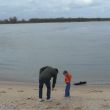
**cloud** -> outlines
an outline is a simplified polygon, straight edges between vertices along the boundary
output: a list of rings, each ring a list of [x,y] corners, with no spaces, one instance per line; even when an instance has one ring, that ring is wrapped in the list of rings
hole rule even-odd
[[[85,6],[83,7],[91,5],[93,2],[93,0],[59,0],[61,1],[55,0],[42,0],[42,2],[39,0],[40,1],[31,0],[31,2],[34,1],[34,2],[36,5],[36,6],[40,7],[41,10],[45,9],[43,10],[47,9],[51,11],[66,11],[72,9],[76,7],[83,6],[81,7]]]
[[[66,8],[70,8],[71,9],[72,7],[81,6],[86,6],[92,4],[93,0],[59,0],[61,1],[57,0],[9,0],[11,1],[7,0],[3,1],[4,0],[0,0],[0,6],[4,6],[4,8],[7,7],[11,7],[9,8],[14,7],[20,7],[18,8],[22,7],[27,8],[25,7],[30,8],[34,8],[43,10],[48,9],[52,10],[50,11],[55,10],[64,9],[65,10]],[[63,10],[59,10],[61,11]]]
[[[75,4],[78,5],[84,6],[91,5],[93,2],[93,0],[75,0]]]
[[[93,13],[92,15],[98,16],[99,14],[103,16],[104,15],[105,17],[105,14],[108,15],[110,14],[109,9],[110,11],[110,0],[77,0],[9,0],[0,0],[0,18],[4,18],[12,16],[16,16],[21,18],[42,17],[53,17],[66,16],[70,17],[74,15],[75,16],[88,16],[92,13]],[[105,13],[106,12],[108,13]]]

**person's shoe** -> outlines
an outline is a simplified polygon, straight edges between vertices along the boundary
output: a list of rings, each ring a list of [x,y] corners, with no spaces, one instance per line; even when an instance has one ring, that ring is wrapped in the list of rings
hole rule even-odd
[[[63,97],[69,98],[72,96],[65,96]]]
[[[40,98],[39,101],[39,102],[43,102],[44,100]]]
[[[51,97],[50,99],[47,99],[47,102],[52,102],[52,101]]]

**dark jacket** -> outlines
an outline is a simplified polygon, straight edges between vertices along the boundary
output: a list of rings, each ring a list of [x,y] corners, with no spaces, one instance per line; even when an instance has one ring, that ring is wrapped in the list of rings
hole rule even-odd
[[[53,88],[54,88],[56,83],[57,75],[58,71],[55,70],[57,69],[47,66],[42,68],[41,67],[39,74],[39,80],[46,81],[47,80],[51,80],[52,77],[53,79],[52,89]]]

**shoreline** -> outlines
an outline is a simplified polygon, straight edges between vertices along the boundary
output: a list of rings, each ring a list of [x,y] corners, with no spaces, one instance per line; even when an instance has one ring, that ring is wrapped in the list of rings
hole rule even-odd
[[[8,25],[12,24],[13,25],[18,24],[16,25],[21,24],[58,24],[56,23],[62,24],[67,23],[65,24],[70,23],[91,23],[91,22],[95,23],[106,22],[110,22],[110,20],[106,20],[108,21],[74,21],[70,22],[72,21],[60,22],[27,22],[21,23],[23,22],[19,23],[20,22],[16,23],[0,23],[0,25]]]
[[[13,85],[38,85],[38,82],[25,82],[21,81],[23,82],[13,81],[0,81],[0,84],[4,84]],[[76,85],[79,86],[107,86],[105,85],[110,86],[110,83],[88,83],[84,85]],[[63,86],[61,85],[65,85],[65,83],[61,83],[57,82],[56,85]],[[73,84],[74,83],[72,81],[71,86],[77,86]],[[51,82],[52,82],[52,81],[51,80]]]

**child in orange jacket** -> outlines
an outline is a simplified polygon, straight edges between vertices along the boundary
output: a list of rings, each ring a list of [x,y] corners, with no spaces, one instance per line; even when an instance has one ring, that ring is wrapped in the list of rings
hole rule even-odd
[[[66,69],[63,73],[65,82],[66,84],[65,93],[65,97],[69,97],[70,95],[70,89],[72,76]]]

